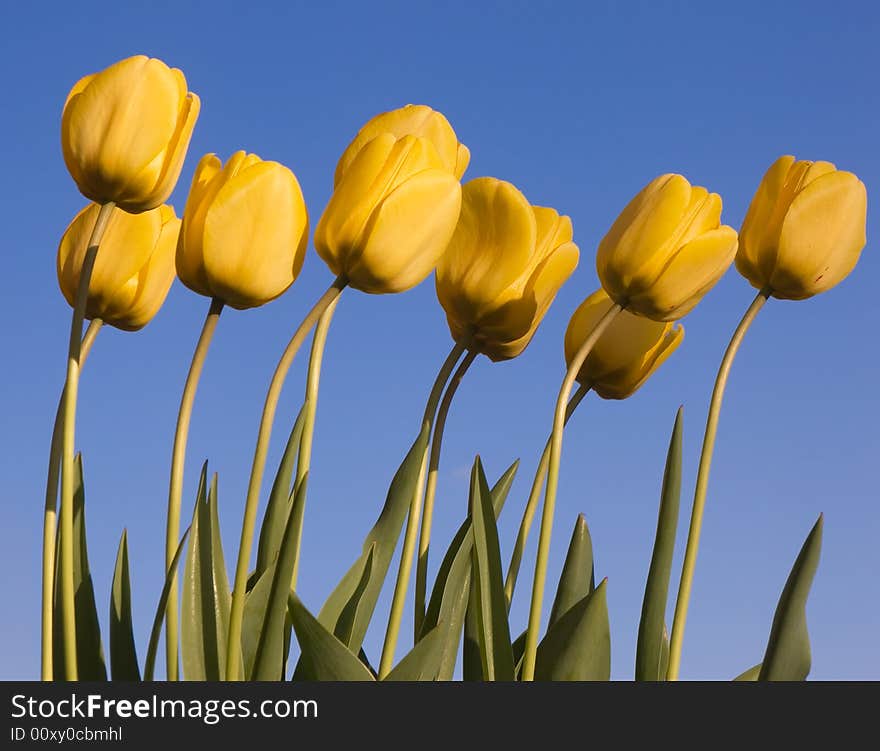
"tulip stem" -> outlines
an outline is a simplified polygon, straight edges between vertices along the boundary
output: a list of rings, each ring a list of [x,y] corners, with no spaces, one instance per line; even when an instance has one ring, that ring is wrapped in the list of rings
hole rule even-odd
[[[541,491],[543,487],[549,465],[551,438],[548,437],[535,474],[512,554],[505,582],[505,595],[509,611],[525,548]],[[590,390],[590,385],[580,385],[572,396],[567,405],[563,424],[566,425],[574,411]]]
[[[231,604],[227,647],[226,680],[239,680],[241,665],[241,632],[246,590],[248,567],[250,559],[260,491],[274,419],[283,383],[295,357],[304,340],[327,308],[341,293],[348,283],[347,277],[340,275],[318,300],[295,331],[279,361],[271,380],[264,404],[246,498]]]
[[[42,571],[42,612],[41,629],[42,635],[41,668],[41,678],[44,682],[53,680],[54,667],[53,656],[53,603],[55,583],[55,559],[58,485],[59,481],[62,433],[61,428],[64,395],[63,391],[56,410],[50,447],[44,511]],[[82,339],[80,355],[80,367],[83,367],[96,337],[103,324],[102,319],[96,318],[90,322]]]
[[[323,354],[330,325],[340,297],[336,297],[327,307],[318,321],[312,343],[307,378],[305,400],[306,410],[298,455],[294,487],[301,493],[301,502],[290,511],[296,515],[295,521],[296,551],[290,589],[295,592],[298,579],[303,522],[307,486],[299,491],[301,485],[307,485],[311,456]]]
[[[414,639],[418,641],[425,615],[428,557],[442,443],[445,424],[452,401],[462,379],[479,353],[471,349],[461,362],[448,384],[438,410],[431,442],[427,480],[419,537],[419,546],[416,581],[414,619]]]
[[[170,569],[179,544],[179,537],[181,502],[188,434],[195,397],[205,360],[224,305],[221,300],[214,298],[211,302],[194,352],[184,386],[178,414],[173,446],[169,487],[165,555],[165,572]],[[179,681],[178,648],[178,614],[177,575],[175,570],[170,588],[166,609],[166,676],[168,681]]]
[[[678,680],[683,639],[697,555],[706,500],[710,468],[724,392],[733,361],[746,333],[760,310],[773,292],[768,287],[759,292],[743,316],[732,336],[721,362],[712,393],[696,481],[694,500],[681,577],[677,596],[670,642],[667,680],[673,681]]]
[[[378,673],[380,679],[384,678],[391,670],[394,659],[418,534],[421,505],[425,487],[427,460],[427,447],[422,458],[417,484],[411,500],[400,561]],[[439,401],[444,387],[459,359],[470,343],[470,336],[466,339],[455,344],[440,369],[430,392],[423,417],[422,426],[426,425],[430,434]]]
[[[62,396],[62,445],[61,458],[60,561],[62,622],[66,680],[78,680],[75,611],[73,517],[75,423],[83,333],[82,329],[87,307],[89,286],[100,243],[107,227],[115,206],[112,201],[101,206],[89,240],[80,271],[73,309],[68,352],[65,387]]]
[[[522,681],[534,681],[536,656],[548,562],[561,456],[563,431],[569,397],[578,374],[585,360],[602,334],[624,308],[615,302],[596,324],[579,349],[571,362],[559,392],[555,408],[550,448],[548,475],[539,538],[527,633],[525,642]]]

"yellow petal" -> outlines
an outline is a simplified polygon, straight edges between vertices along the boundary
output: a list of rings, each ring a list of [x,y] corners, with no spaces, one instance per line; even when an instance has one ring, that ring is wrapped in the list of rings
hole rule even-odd
[[[455,170],[455,176],[460,180],[466,171],[470,161],[470,150],[463,144],[459,143],[458,146]]]
[[[261,305],[280,295],[291,285],[302,262],[303,235],[307,233],[308,217],[300,186],[292,172],[278,162],[261,162],[240,168],[247,160],[237,159],[229,170],[234,173],[216,194],[209,206],[204,223],[203,250],[205,273],[213,294],[232,306],[241,309]]]
[[[205,154],[196,167],[186,204],[176,252],[176,268],[178,276],[187,287],[199,294],[213,296],[204,268],[204,256],[203,245],[205,216],[213,198],[223,185],[222,179],[218,179],[222,170],[222,163],[215,154]]]
[[[365,124],[351,143],[346,149],[338,162],[334,178],[334,186],[337,186],[360,150],[377,136],[384,133],[390,133],[398,139],[408,135],[424,137],[431,142],[440,157],[443,167],[460,178],[467,165],[466,160],[460,172],[456,172],[461,155],[457,138],[454,131],[446,118],[440,113],[424,105],[406,105],[405,107],[389,111],[376,116]]]
[[[603,379],[593,383],[593,390],[603,399],[624,399],[634,394],[678,347],[684,336],[684,328],[680,325],[669,325],[660,340],[649,350],[644,353],[640,361],[634,362],[629,366],[607,376]]]
[[[654,179],[631,200],[599,244],[596,261],[598,274],[603,286],[613,298],[620,302],[647,289],[654,281],[668,258],[667,243],[679,227],[691,201],[691,186],[685,178],[676,174],[666,174]]]
[[[856,265],[866,241],[865,229],[867,196],[864,184],[851,172],[825,170],[802,189],[793,200],[783,222],[775,266],[769,282],[776,296],[791,299],[803,299],[831,288],[844,279]]]
[[[737,232],[727,225],[708,232],[692,241],[679,250],[666,265],[651,288],[644,293],[630,298],[629,305],[631,310],[654,320],[663,321],[677,320],[687,314],[723,275],[733,261],[737,246]]]
[[[461,215],[447,250],[437,267],[437,290],[440,301],[447,313],[469,324],[477,323],[484,314],[498,307],[498,300],[511,285],[515,284],[529,266],[534,248],[537,234],[535,215],[528,201],[512,184],[492,178],[478,178],[463,185]]]
[[[416,286],[430,274],[443,254],[455,229],[461,206],[461,186],[454,176],[442,169],[424,170],[406,180],[382,201],[371,217],[364,234],[364,248],[348,271],[352,286],[368,293],[392,293],[401,292]]]

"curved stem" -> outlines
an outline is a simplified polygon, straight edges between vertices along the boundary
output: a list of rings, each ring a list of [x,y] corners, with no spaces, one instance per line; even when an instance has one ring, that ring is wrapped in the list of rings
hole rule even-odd
[[[671,634],[667,679],[673,681],[678,679],[685,625],[699,544],[711,462],[725,387],[733,361],[747,331],[758,313],[772,293],[771,289],[764,289],[758,293],[736,328],[721,362],[712,393],[696,482],[694,500],[685,554],[677,597]]]
[[[74,463],[75,425],[81,355],[82,327],[87,306],[89,285],[99,246],[115,206],[111,201],[101,206],[91,235],[80,271],[71,324],[65,386],[62,398],[61,505],[60,514],[61,539],[60,559],[61,593],[63,637],[65,655],[65,679],[78,680],[76,645],[73,536]]]
[[[169,487],[165,555],[165,572],[170,569],[179,544],[180,515],[186,451],[192,411],[199,381],[212,338],[224,305],[221,300],[214,298],[211,302],[197,343],[186,379],[179,409],[173,446]],[[178,617],[177,574],[175,570],[173,577],[166,607],[166,676],[169,681],[178,681]]]
[[[298,455],[294,487],[298,489],[302,483],[307,483],[309,473],[323,354],[330,326],[339,298],[337,297],[328,306],[318,321],[312,343],[307,379],[305,399],[306,409]],[[294,506],[291,513],[295,514],[296,551],[290,589],[295,591],[298,578],[306,489],[303,489],[300,503]]]
[[[424,492],[427,461],[427,448],[422,460],[419,476],[409,509],[404,540],[386,633],[378,673],[381,680],[391,671],[402,618],[409,578],[418,535],[421,501]],[[455,344],[440,369],[430,392],[423,417],[422,426],[427,423],[430,432],[442,391],[452,371],[462,354],[470,344],[470,336],[465,341]]]
[[[450,380],[442,399],[438,410],[431,443],[427,480],[419,538],[415,597],[414,626],[415,640],[418,640],[425,614],[428,557],[439,467],[445,423],[453,398],[462,379],[479,353],[475,351],[469,351]]]
[[[53,651],[53,611],[56,533],[57,503],[61,448],[61,421],[64,396],[63,391],[56,410],[50,447],[44,510],[42,565],[41,669],[41,680],[52,681],[54,672]],[[95,339],[103,324],[102,319],[96,318],[90,322],[82,339],[80,355],[80,369],[84,366]]]
[[[528,498],[511,557],[505,582],[505,594],[508,611],[510,607],[524,551],[540,495],[546,476],[549,464],[551,439],[549,436],[540,459]],[[590,390],[591,386],[581,384],[572,396],[567,405],[563,425],[566,425],[574,411]]]
[[[537,646],[554,514],[562,445],[562,438],[566,409],[570,394],[579,371],[596,342],[622,309],[621,305],[614,303],[598,322],[581,346],[571,363],[562,384],[557,400],[554,414],[546,492],[540,531],[528,626],[525,643],[522,681],[532,681],[534,677]]]
[[[325,310],[340,294],[349,281],[341,274],[314,305],[293,335],[284,352],[273,375],[264,404],[246,498],[232,597],[227,646],[227,680],[238,680],[240,668],[240,642],[247,578],[247,571],[251,553],[260,490],[275,413],[284,381],[297,352],[308,334]]]

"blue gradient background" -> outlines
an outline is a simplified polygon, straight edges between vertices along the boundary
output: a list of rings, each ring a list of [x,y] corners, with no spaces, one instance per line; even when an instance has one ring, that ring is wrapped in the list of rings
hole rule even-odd
[[[563,372],[562,337],[570,313],[595,286],[594,247],[630,197],[655,174],[675,170],[723,195],[726,222],[738,228],[762,172],[782,153],[833,161],[863,178],[870,195],[868,243],[856,272],[837,288],[808,302],[771,302],[755,323],[735,364],[722,415],[682,665],[686,679],[730,678],[761,659],[778,596],[801,543],[820,512],[827,514],[822,559],[808,606],[814,679],[880,678],[878,437],[878,254],[873,192],[878,184],[878,89],[880,14],[875,3],[508,3],[151,3],[148,12],[133,3],[10,4],[0,58],[4,77],[3,158],[3,367],[0,371],[0,561],[5,579],[0,648],[0,679],[39,676],[40,542],[45,471],[51,424],[62,380],[70,311],[56,287],[55,253],[59,236],[84,201],[65,171],[59,144],[60,113],[67,91],[77,78],[131,54],[148,53],[182,69],[202,101],[202,112],[173,202],[181,213],[194,166],[201,153],[246,149],[291,166],[303,186],[314,227],[329,195],[335,161],[362,123],[378,112],[410,102],[427,103],[445,113],[473,154],[467,177],[491,175],[515,182],[531,200],[571,215],[583,259],[525,354],[506,364],[479,359],[459,391],[447,428],[439,488],[433,567],[464,513],[469,465],[480,451],[492,481],[517,456],[523,462],[500,526],[506,563]],[[732,269],[687,320],[684,345],[633,399],[620,403],[588,398],[567,431],[550,575],[554,586],[576,514],[584,511],[593,534],[598,576],[608,576],[614,678],[632,678],[639,611],[655,525],[663,460],[676,407],[685,404],[684,488],[673,585],[677,582],[707,404],[719,359],[754,290]],[[383,501],[390,478],[414,435],[430,384],[451,343],[431,280],[405,294],[377,298],[350,291],[339,306],[326,352],[303,548],[301,598],[315,611],[355,556]],[[138,647],[142,658],[161,582],[166,494],[172,434],[184,376],[208,302],[176,283],[156,320],[138,334],[102,331],[81,383],[77,441],[85,456],[90,557],[104,627],[115,548],[123,526],[129,530]],[[197,397],[189,448],[184,504],[191,504],[202,459],[220,473],[221,513],[228,566],[234,563],[244,494],[265,387],[289,334],[332,277],[311,249],[301,277],[285,296],[259,310],[224,313]],[[301,399],[306,358],[300,358],[284,391],[269,463],[271,473]],[[535,541],[534,534],[512,614],[515,631],[524,628]],[[391,597],[385,591],[366,643],[376,662]],[[412,631],[406,621],[398,655]]]

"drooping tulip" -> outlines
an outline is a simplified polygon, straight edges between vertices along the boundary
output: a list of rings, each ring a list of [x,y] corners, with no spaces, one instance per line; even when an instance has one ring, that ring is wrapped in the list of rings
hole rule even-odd
[[[139,330],[152,319],[163,304],[174,278],[174,254],[181,223],[171,206],[163,205],[155,209],[137,214],[113,211],[101,243],[90,281],[86,310],[86,318],[100,318],[106,323],[127,331]],[[73,307],[81,270],[89,241],[99,210],[98,204],[90,204],[78,213],[62,236],[57,254],[57,271],[60,288],[67,302]]]
[[[81,78],[71,89],[63,109],[61,135],[63,157],[70,173],[83,195],[97,203],[115,202],[120,208],[133,213],[154,209],[168,200],[178,179],[200,107],[198,95],[188,91],[184,74],[159,60],[140,55],[121,60],[98,73]]]
[[[350,286],[368,293],[378,294],[402,292],[417,285],[429,275],[446,249],[458,219],[461,203],[461,185],[429,138],[409,134],[399,137],[384,131],[361,147],[344,170],[337,170],[338,182],[315,231],[314,244],[319,255],[337,276],[344,275]]]
[[[453,337],[457,342],[472,336],[471,347],[497,361],[518,356],[527,346],[561,286],[573,272],[578,262],[579,251],[573,240],[572,221],[551,208],[532,206],[521,192],[509,182],[484,176],[464,184],[461,216],[448,249],[437,268],[436,289]]]
[[[684,335],[683,326],[669,322],[657,322],[624,310],[615,318],[590,351],[577,376],[579,382],[590,387],[601,397],[607,399],[624,399],[635,393],[680,344]],[[612,301],[603,289],[599,289],[585,299],[572,315],[565,334],[564,347],[566,363],[570,364],[583,342],[612,305]]]
[[[665,174],[654,179],[631,200],[599,244],[596,261],[598,275],[603,287],[612,299],[637,314],[659,321],[677,320],[687,314],[720,279],[733,261],[737,247],[737,232],[731,227],[720,223],[722,204],[720,196],[698,186],[693,186],[680,174]]]
[[[797,161],[794,156],[784,156],[775,161],[763,177],[743,222],[736,260],[736,268],[758,289],[771,289],[773,297],[796,300],[804,299],[825,291],[841,282],[854,268],[866,243],[866,218],[867,198],[865,185],[852,173],[839,170],[830,162]]]
[[[218,299],[238,310],[262,305],[278,297],[289,288],[299,274],[304,260],[308,236],[308,213],[300,186],[292,171],[278,162],[261,160],[258,156],[238,150],[223,166],[215,154],[206,154],[197,166],[185,208],[176,257],[177,274],[184,284],[197,293]]]

